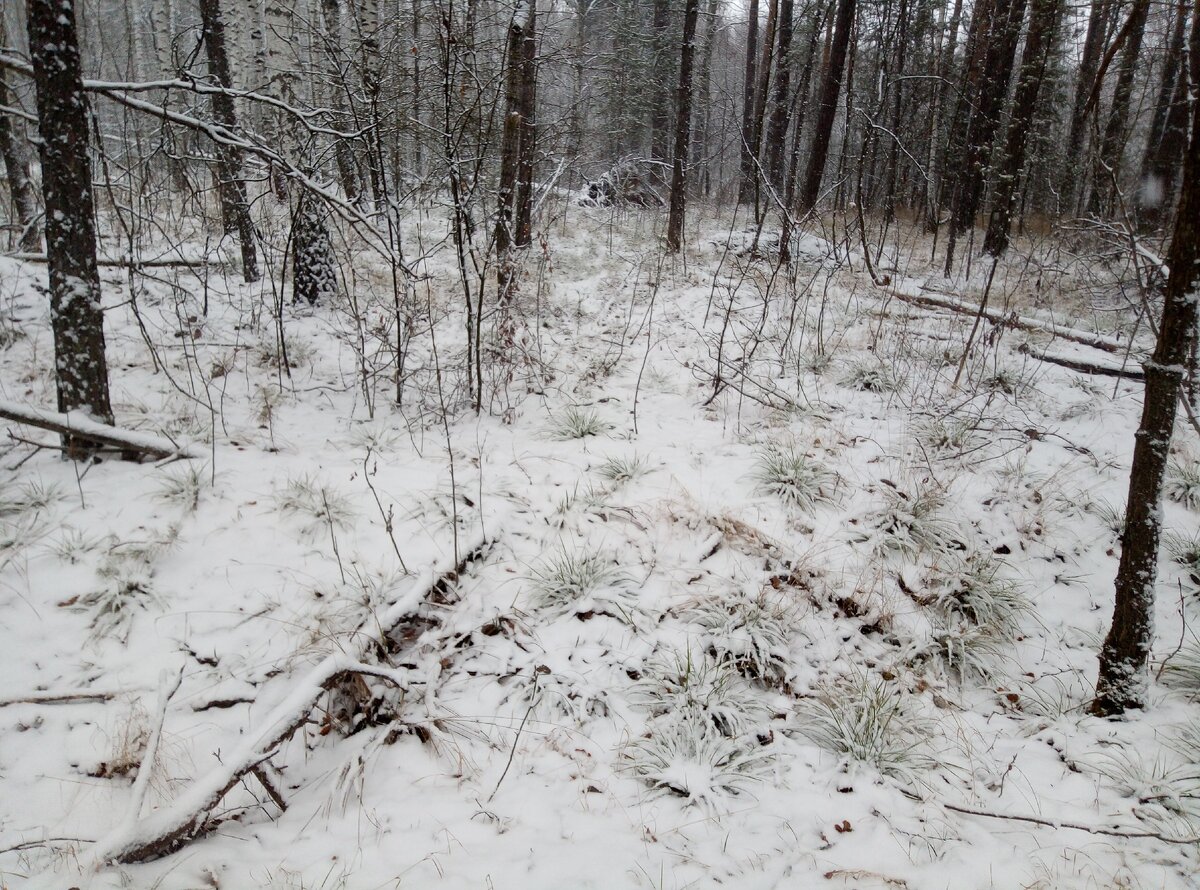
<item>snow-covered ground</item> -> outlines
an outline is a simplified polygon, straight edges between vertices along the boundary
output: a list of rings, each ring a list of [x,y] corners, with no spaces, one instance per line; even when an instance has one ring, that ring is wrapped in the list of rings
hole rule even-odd
[[[1111,615],[1119,526],[1142,385],[1040,362],[1045,353],[1119,367],[1125,358],[1043,332],[980,325],[969,360],[958,366],[973,318],[893,297],[928,286],[976,304],[988,269],[955,283],[877,262],[892,286],[875,287],[852,251],[849,266],[816,236],[805,236],[795,287],[770,262],[729,252],[729,219],[708,219],[685,260],[663,259],[649,217],[573,207],[526,263],[511,348],[483,355],[485,413],[468,410],[463,325],[453,250],[428,248],[406,334],[394,325],[391,276],[364,252],[347,264],[354,301],[283,314],[284,367],[271,285],[243,288],[230,271],[151,270],[131,306],[127,271],[105,269],[110,371],[118,426],[169,435],[205,457],[161,465],[108,461],[84,468],[12,441],[0,461],[0,886],[196,888],[611,888],[638,887],[1179,888],[1196,886],[1200,830],[1200,649],[1198,605],[1200,478],[1194,432],[1180,429],[1161,569],[1152,707],[1118,722],[1087,716],[1099,645]],[[55,404],[44,268],[0,258],[0,399],[45,408]],[[149,863],[98,866],[96,860],[151,833],[262,742],[262,772],[287,809],[249,772],[196,824],[199,836]],[[1096,327],[1081,309],[1038,315],[1025,258],[1015,257],[998,273],[989,302],[1070,329]],[[334,653],[387,675],[348,677],[318,696],[310,672]],[[277,747],[270,738],[292,713],[306,725]],[[1132,320],[1109,311],[1107,336],[1125,337]],[[397,340],[405,373],[402,406],[394,407]]]

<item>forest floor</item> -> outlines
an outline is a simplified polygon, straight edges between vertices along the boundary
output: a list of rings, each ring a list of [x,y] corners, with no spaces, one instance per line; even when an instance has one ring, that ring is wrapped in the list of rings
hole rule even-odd
[[[0,474],[0,886],[207,888],[833,888],[1195,888],[1200,836],[1200,475],[1196,434],[1181,422],[1167,503],[1149,709],[1112,722],[1085,713],[1111,611],[1122,509],[1142,384],[1045,363],[1042,354],[1119,367],[1126,358],[1046,332],[981,323],[964,362],[973,316],[898,300],[894,292],[981,300],[990,267],[947,282],[929,264],[919,235],[875,259],[876,287],[857,253],[812,234],[801,239],[798,284],[725,246],[748,239],[727,217],[707,217],[685,259],[663,260],[650,215],[571,207],[530,257],[516,304],[511,347],[483,355],[485,412],[469,410],[457,269],[450,246],[428,247],[406,340],[394,323],[390,275],[364,252],[346,252],[352,299],[275,316],[271,284],[243,287],[230,269],[105,269],[108,351],[117,425],[172,436],[200,456],[156,465],[111,460],[84,467],[10,440]],[[1025,243],[995,273],[988,304],[1128,343],[1135,320],[1116,294],[1083,286],[1085,261]],[[41,266],[0,257],[0,400],[53,406],[53,355]],[[282,808],[249,772],[199,819],[200,835],[153,862],[97,865],[95,852],[152,836],[155,811],[169,811],[292,711],[305,724],[262,761]],[[333,652],[378,664],[388,677],[360,677],[299,706],[306,675]],[[394,407],[397,339],[405,364],[402,405]],[[383,615],[402,617],[382,648]]]

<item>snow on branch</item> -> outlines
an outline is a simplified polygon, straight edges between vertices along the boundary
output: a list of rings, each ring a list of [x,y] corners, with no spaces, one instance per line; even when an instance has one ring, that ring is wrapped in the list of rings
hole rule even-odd
[[[96,869],[110,862],[128,863],[147,861],[175,852],[211,825],[211,814],[227,793],[247,776],[254,775],[263,783],[278,806],[284,806],[281,796],[262,776],[262,765],[309,720],[309,716],[323,694],[351,675],[374,676],[404,689],[410,678],[408,672],[364,662],[371,654],[387,647],[389,636],[402,621],[416,613],[425,602],[464,571],[468,564],[484,555],[492,542],[482,533],[471,543],[467,554],[450,567],[437,572],[427,568],[404,593],[378,617],[351,634],[347,651],[332,652],[298,679],[288,677],[281,681],[291,687],[258,728],[243,734],[240,742],[221,747],[224,759],[168,805],[141,818],[135,810],[94,845],[91,858]]]
[[[148,433],[122,429],[96,421],[79,410],[66,413],[54,412],[7,401],[0,401],[0,418],[70,436],[78,437],[113,449],[159,459],[172,457],[189,458],[195,456],[167,438]]]

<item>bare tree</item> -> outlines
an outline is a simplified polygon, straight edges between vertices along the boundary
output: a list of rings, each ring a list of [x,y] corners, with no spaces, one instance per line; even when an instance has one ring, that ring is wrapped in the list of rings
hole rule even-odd
[[[41,245],[41,235],[35,191],[30,172],[24,136],[25,125],[22,119],[0,110],[0,157],[4,161],[8,186],[20,231],[18,241],[20,251],[37,252]],[[2,69],[0,72],[0,108],[13,107],[14,102]],[[4,16],[0,13],[0,47],[8,44]]]
[[[1167,264],[1170,271],[1165,290],[1163,308],[1155,350],[1145,365],[1145,388],[1142,418],[1135,439],[1119,567],[1115,583],[1115,604],[1112,624],[1101,651],[1097,693],[1091,709],[1096,715],[1113,715],[1146,705],[1147,664],[1153,641],[1153,611],[1159,546],[1162,532],[1161,500],[1163,484],[1179,398],[1196,336],[1198,315],[1197,294],[1200,283],[1200,27],[1200,16],[1194,16],[1190,36],[1191,93],[1193,106],[1190,143],[1184,160],[1182,188]]]
[[[838,0],[833,39],[826,68],[823,75],[818,113],[815,124],[812,149],[809,156],[807,169],[798,199],[798,210],[806,213],[814,208],[818,199],[839,99],[856,6],[856,0]]]
[[[679,86],[676,107],[676,125],[669,214],[666,243],[668,252],[678,252],[682,243],[686,202],[687,178],[687,162],[690,143],[690,134],[693,81],[693,67],[695,51],[695,36],[699,11],[699,0],[687,0],[680,56]]]
[[[1021,172],[1025,162],[1027,139],[1033,120],[1051,54],[1056,46],[1058,29],[1062,11],[1062,0],[1032,0],[1030,20],[1022,58],[1022,63],[1003,151],[997,170],[989,224],[984,243],[984,250],[994,256],[1001,256],[1007,249]]]
[[[223,143],[217,145],[217,166],[223,225],[227,235],[236,233],[241,247],[243,277],[247,284],[258,280],[259,275],[255,234],[245,184],[242,178],[242,153],[235,147]],[[210,75],[218,86],[228,88],[232,86],[220,0],[200,0],[199,4],[204,42]],[[219,91],[212,94],[213,114],[219,124],[230,130],[237,129],[237,118],[233,98],[228,92]]]
[[[82,86],[81,65],[73,4],[68,0],[28,0],[27,11],[29,41],[37,94],[43,193],[46,207],[46,235],[50,285],[51,321],[54,337],[58,411],[65,412],[81,410],[100,422],[112,424],[113,416],[110,401],[96,244],[96,234],[86,104]],[[85,439],[65,435],[64,446],[71,457],[85,457],[93,448]]]

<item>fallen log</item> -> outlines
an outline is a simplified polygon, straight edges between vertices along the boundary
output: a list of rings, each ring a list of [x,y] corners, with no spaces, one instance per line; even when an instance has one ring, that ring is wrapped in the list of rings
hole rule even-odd
[[[0,418],[18,423],[85,440],[120,451],[126,455],[147,456],[157,459],[177,457],[182,458],[195,457],[190,452],[166,438],[144,432],[125,430],[96,421],[79,411],[64,413],[54,412],[7,401],[0,401]]]
[[[1027,344],[1023,343],[1018,346],[1018,352],[1029,355],[1038,360],[1057,365],[1085,374],[1118,378],[1139,381],[1144,380],[1144,374],[1140,367],[1099,362],[1091,362],[1076,358],[1033,349]]]
[[[973,316],[980,315],[995,324],[1033,332],[1040,332],[1111,353],[1120,353],[1129,349],[1129,344],[1117,339],[1072,328],[1028,316],[986,308],[981,313],[980,306],[963,301],[948,295],[920,295],[902,292],[894,288],[888,294],[900,300],[914,305],[944,309],[961,314]]]
[[[406,592],[386,608],[376,624],[374,617],[351,635],[346,650],[328,655],[298,680],[288,679],[293,687],[256,730],[243,734],[240,742],[222,747],[223,761],[200,778],[170,804],[146,816],[132,813],[92,847],[91,861],[95,869],[110,863],[146,862],[174,852],[212,827],[211,814],[227,793],[248,776],[255,776],[280,808],[285,806],[281,795],[261,768],[291,736],[305,725],[324,693],[350,677],[374,676],[403,688],[410,678],[408,672],[366,663],[362,659],[386,649],[397,627],[417,615],[422,605],[439,595],[472,562],[486,554],[492,541],[480,534],[466,555],[451,567],[438,572],[426,569]]]

